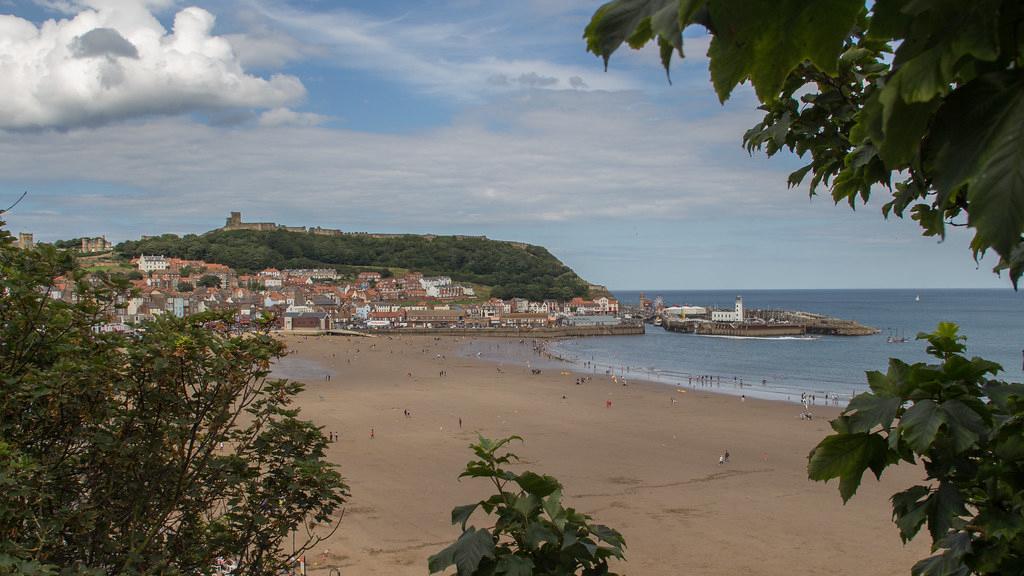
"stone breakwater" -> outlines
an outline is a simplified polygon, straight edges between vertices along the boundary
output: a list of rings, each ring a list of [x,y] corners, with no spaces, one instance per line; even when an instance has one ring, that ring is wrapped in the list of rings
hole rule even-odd
[[[695,321],[675,318],[665,318],[662,325],[666,330],[706,335],[718,335],[760,337],[798,336],[808,334],[838,336],[863,336],[876,334],[880,332],[877,328],[863,325],[855,321],[841,319],[813,313],[790,311],[785,312],[773,311],[771,320],[752,315],[753,321],[738,323]]]

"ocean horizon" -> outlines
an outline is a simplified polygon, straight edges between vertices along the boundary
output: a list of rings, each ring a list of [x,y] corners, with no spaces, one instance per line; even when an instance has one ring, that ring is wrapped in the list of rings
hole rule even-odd
[[[1008,289],[767,289],[753,290],[612,290],[622,304],[637,304],[641,293],[651,300],[660,296],[666,305],[683,304],[732,308],[736,296],[743,296],[745,308],[801,310],[857,321],[880,330],[878,335],[853,337],[825,336],[774,338],[721,337],[674,333],[649,324],[643,336],[590,337],[553,342],[550,352],[575,363],[578,370],[652,380],[670,385],[699,387],[699,379],[704,375],[716,392],[798,402],[802,394],[813,394],[822,400],[826,394],[844,403],[853,395],[867,390],[865,371],[886,371],[890,356],[908,362],[931,362],[923,342],[916,340],[917,333],[934,331],[939,322],[956,322],[966,340],[968,357],[979,356],[1000,363],[1004,369],[996,378],[1013,381],[1024,381],[1024,294]],[[905,343],[888,343],[889,334],[907,338]]]

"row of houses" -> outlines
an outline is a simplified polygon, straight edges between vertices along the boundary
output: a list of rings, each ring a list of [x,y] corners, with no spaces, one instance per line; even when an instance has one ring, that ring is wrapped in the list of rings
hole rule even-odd
[[[444,276],[426,277],[418,271],[395,277],[384,277],[379,271],[360,272],[354,280],[343,281],[334,269],[265,269],[255,274],[239,275],[225,265],[154,255],[141,255],[134,262],[143,277],[133,281],[135,294],[125,299],[111,315],[111,323],[140,324],[164,314],[182,317],[211,310],[233,310],[237,324],[242,327],[267,314],[275,318],[279,328],[289,330],[348,328],[539,327],[567,323],[567,318],[586,316],[616,316],[619,311],[618,302],[609,296],[587,299],[533,301],[521,298],[465,301],[476,296],[471,286],[463,286]],[[51,296],[58,298],[73,298],[71,290],[58,279],[57,288]],[[203,276],[215,276],[220,285],[197,285],[194,281]]]

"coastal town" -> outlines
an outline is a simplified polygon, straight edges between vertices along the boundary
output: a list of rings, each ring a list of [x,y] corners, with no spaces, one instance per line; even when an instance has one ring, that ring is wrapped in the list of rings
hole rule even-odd
[[[528,329],[584,325],[617,325],[622,323],[618,300],[608,295],[585,299],[531,301],[523,298],[479,298],[474,287],[454,281],[449,276],[428,276],[412,271],[396,277],[377,271],[361,271],[353,278],[344,278],[335,269],[263,269],[254,274],[241,274],[222,264],[144,254],[130,260],[133,270],[127,275],[134,289],[121,305],[111,311],[106,330],[125,330],[166,314],[183,317],[212,310],[232,310],[237,328],[243,329],[265,315],[273,317],[276,328],[287,331],[374,330],[426,328],[430,329],[453,328],[469,329],[502,328]],[[75,298],[73,287],[67,278],[58,278],[50,297],[69,300]]]

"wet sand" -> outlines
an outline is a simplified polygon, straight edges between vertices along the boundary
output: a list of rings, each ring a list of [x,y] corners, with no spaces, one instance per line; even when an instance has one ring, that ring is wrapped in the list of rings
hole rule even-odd
[[[455,540],[460,530],[449,522],[451,508],[489,496],[486,481],[456,478],[472,455],[466,446],[480,434],[493,438],[517,434],[526,441],[513,447],[523,460],[520,468],[556,476],[565,486],[565,503],[624,533],[627,561],[614,567],[620,573],[643,576],[690,574],[789,576],[794,573],[844,575],[906,575],[915,561],[929,554],[926,537],[903,546],[893,525],[888,497],[921,478],[921,470],[904,465],[888,471],[879,483],[868,473],[859,492],[844,508],[835,483],[809,482],[805,472],[807,454],[830,430],[827,422],[839,409],[816,407],[814,421],[799,420],[801,406],[718,394],[699,389],[680,392],[668,386],[630,380],[628,388],[597,375],[585,385],[574,384],[579,375],[548,368],[533,376],[523,360],[532,354],[530,341],[502,340],[511,360],[499,371],[493,363],[457,356],[458,339],[423,337],[379,338],[286,336],[293,353],[281,373],[308,383],[299,401],[304,417],[341,436],[328,452],[351,486],[352,497],[339,530],[306,557],[310,572],[326,574],[331,567],[356,575],[425,575],[427,557]],[[478,512],[469,523],[488,527],[493,523]],[[730,463],[719,465],[719,455],[729,450]]]

